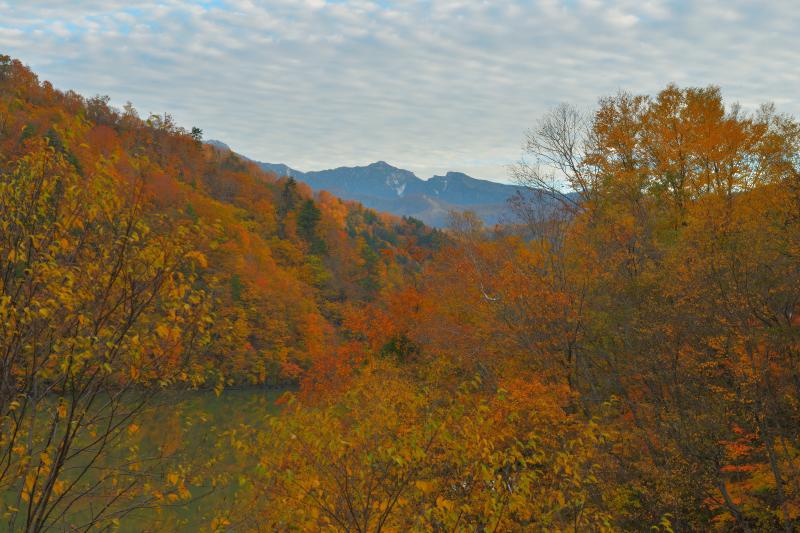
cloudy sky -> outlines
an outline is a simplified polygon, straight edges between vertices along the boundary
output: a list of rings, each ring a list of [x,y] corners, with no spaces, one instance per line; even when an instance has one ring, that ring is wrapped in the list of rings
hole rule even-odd
[[[707,0],[695,2],[664,2],[657,0],[429,0],[137,0],[0,0],[0,51],[18,58],[61,89],[71,88],[86,95],[107,94],[117,106],[131,100],[141,114],[170,112],[180,125],[202,127],[206,138],[220,139],[247,156],[309,170],[383,160],[416,172],[422,178],[453,169],[488,179],[507,181],[506,165],[520,158],[524,133],[542,112],[563,100],[590,108],[600,96],[626,90],[651,93],[674,81],[681,85],[720,85],[727,100],[749,106],[771,100],[783,111],[800,116],[800,10],[794,1]]]

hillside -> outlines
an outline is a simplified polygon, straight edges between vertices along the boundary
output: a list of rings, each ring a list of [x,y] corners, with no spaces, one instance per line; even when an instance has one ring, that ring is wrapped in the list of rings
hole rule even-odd
[[[2,502],[11,489],[36,506],[27,519],[36,531],[55,507],[66,512],[58,492],[30,492],[16,483],[45,460],[49,476],[74,468],[105,449],[140,408],[137,391],[194,388],[222,390],[226,386],[313,386],[315,380],[336,375],[340,364],[361,357],[341,330],[346,316],[414,273],[442,242],[442,235],[416,221],[382,214],[267,172],[231,153],[200,143],[199,135],[176,125],[168,114],[141,118],[132,107],[113,109],[105,97],[85,98],[71,91],[59,91],[13,59],[0,55],[0,443]],[[84,473],[68,479],[88,496],[111,489],[110,478],[93,486]],[[98,394],[106,398],[100,412],[108,424],[100,427],[94,415]],[[57,424],[47,439],[37,429],[44,423]],[[142,491],[132,491],[123,501],[139,500]],[[57,423],[67,415],[73,421],[65,427]],[[99,432],[107,436],[100,440],[84,439]],[[26,450],[37,450],[33,464]]]
[[[554,531],[796,531],[800,517],[800,123],[766,105],[751,115],[725,104],[717,87],[680,89],[672,84],[653,96],[622,93],[601,99],[592,117],[580,122],[575,107],[555,107],[528,135],[530,160],[555,162],[576,194],[561,204],[519,203],[519,224],[488,228],[472,213],[455,213],[446,232],[339,198],[324,188],[359,189],[383,200],[447,197],[460,206],[482,206],[506,190],[454,173],[424,181],[385,163],[292,176],[284,166],[269,172],[218,143],[203,144],[201,130],[180,127],[169,114],[140,117],[130,105],[116,110],[106,99],[57,90],[19,62],[0,55],[0,503],[4,530],[11,531]],[[535,166],[524,169],[531,184],[546,181]]]
[[[227,151],[203,145],[173,122],[169,115],[140,118],[133,109],[115,110],[102,98],[84,99],[74,93],[57,91],[17,64],[10,63],[3,89],[4,115],[0,171],[9,172],[21,162],[54,150],[78,181],[92,182],[100,170],[121,185],[135,179],[143,191],[143,210],[168,216],[171,225],[197,228],[192,242],[205,257],[216,285],[214,292],[221,314],[236,323],[237,355],[229,354],[231,380],[281,380],[314,363],[309,349],[317,343],[332,343],[342,307],[350,302],[369,301],[384,287],[397,283],[406,273],[419,267],[419,261],[431,253],[440,236],[416,222],[381,214],[323,192],[316,195],[306,186],[261,170],[257,166]]]

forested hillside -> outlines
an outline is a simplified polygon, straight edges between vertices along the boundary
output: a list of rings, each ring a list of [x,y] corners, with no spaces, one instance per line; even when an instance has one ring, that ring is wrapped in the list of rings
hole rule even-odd
[[[17,62],[0,56],[0,419],[0,489],[16,496],[5,499],[10,527],[40,529],[70,519],[70,509],[109,492],[111,485],[85,486],[74,472],[95,457],[101,459],[119,444],[116,434],[128,427],[141,406],[131,400],[140,389],[308,384],[340,371],[340,362],[364,359],[340,333],[345,317],[399,284],[442,242],[442,235],[417,221],[380,214],[324,193],[314,196],[306,186],[267,173],[229,153],[201,144],[199,130],[188,132],[174,124],[169,115],[140,118],[131,106],[115,111],[104,97],[88,98],[55,89]],[[113,507],[80,518],[89,522],[118,517]],[[87,435],[98,436],[95,442],[85,443]]]
[[[793,531],[800,527],[800,154],[800,124],[766,105],[751,114],[723,102],[719,89],[668,87],[654,97],[624,93],[602,99],[590,115],[561,105],[535,125],[527,140],[528,161],[514,172],[521,185],[548,191],[558,208],[543,212],[520,196],[512,205],[519,223],[488,229],[472,213],[453,215],[444,234],[415,221],[381,214],[265,172],[224,150],[201,144],[201,131],[178,128],[167,115],[140,118],[130,106],[115,111],[106,100],[56,90],[17,62],[3,56],[0,60],[0,490],[4,525],[11,531],[75,530],[338,531]],[[139,416],[158,393],[177,398],[194,390],[267,385],[287,387],[277,414],[243,413],[250,418],[227,429],[209,427],[203,412],[183,421],[206,437],[210,455],[186,451],[193,443]],[[198,503],[199,525],[169,512]],[[160,435],[168,442],[155,450],[148,442]]]
[[[592,115],[561,105],[535,125],[527,141],[529,163],[516,168],[517,179],[537,188],[549,188],[563,209],[545,216],[522,201],[515,205],[522,225],[488,232],[473,215],[454,217],[450,230],[451,242],[428,262],[416,282],[388,292],[365,320],[350,327],[372,361],[345,384],[336,381],[329,395],[296,402],[268,433],[260,432],[244,443],[265,469],[253,481],[262,514],[253,520],[278,530],[291,524],[309,530],[324,526],[340,530],[511,531],[796,531],[800,524],[800,236],[800,126],[768,105],[748,114],[735,106],[724,107],[718,88],[681,89],[671,85],[654,97],[622,94],[602,99]],[[553,185],[553,166],[561,171],[560,182],[579,194],[563,195]]]

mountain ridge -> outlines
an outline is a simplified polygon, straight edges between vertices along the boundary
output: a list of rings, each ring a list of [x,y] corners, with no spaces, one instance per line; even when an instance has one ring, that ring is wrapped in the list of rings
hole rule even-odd
[[[426,180],[418,177],[415,173],[392,165],[382,160],[364,166],[346,166],[314,171],[302,171],[281,163],[262,162],[250,159],[262,169],[283,176],[290,176],[305,183],[315,190],[325,190],[345,199],[358,201],[367,207],[401,216],[416,218],[433,227],[442,227],[446,225],[450,211],[473,211],[489,226],[505,221],[511,216],[507,200],[519,193],[531,193],[527,188],[472,177],[462,172],[450,171],[442,175],[435,175]],[[216,147],[229,149],[225,144],[218,141],[207,141]]]

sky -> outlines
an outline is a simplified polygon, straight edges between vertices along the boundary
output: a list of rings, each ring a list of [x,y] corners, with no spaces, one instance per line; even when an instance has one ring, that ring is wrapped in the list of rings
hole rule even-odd
[[[184,128],[201,127],[206,139],[218,139],[251,158],[309,170],[365,164],[382,159],[425,178],[451,170],[498,181],[508,181],[508,166],[521,158],[525,132],[550,108],[564,101],[590,110],[600,97],[623,91],[654,94],[672,81],[682,86],[719,85],[727,102],[753,108],[764,101],[774,102],[780,111],[800,116],[800,9],[795,1],[706,0],[694,2],[665,2],[657,0],[395,0],[137,0],[0,0],[0,52],[19,59],[60,89],[73,89],[87,96],[106,94],[117,107],[130,100],[142,115],[168,112]]]

